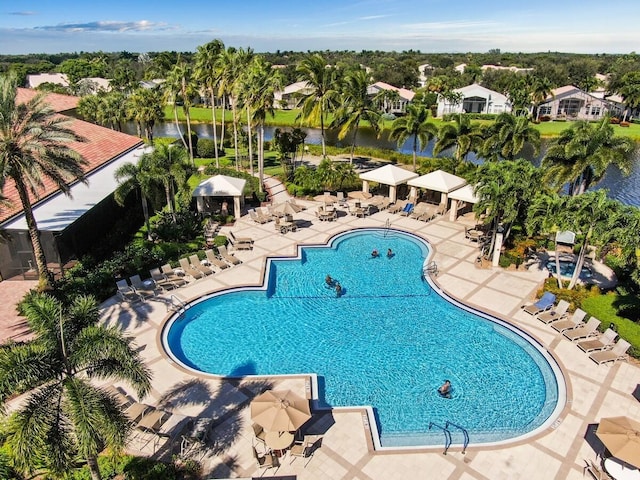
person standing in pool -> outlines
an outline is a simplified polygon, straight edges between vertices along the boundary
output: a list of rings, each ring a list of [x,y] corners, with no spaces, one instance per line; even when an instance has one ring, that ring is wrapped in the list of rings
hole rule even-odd
[[[371,257],[374,258],[375,258],[379,257],[379,253],[377,249],[374,249],[371,253]]]
[[[438,392],[442,397],[450,399],[451,397],[451,383],[449,380],[445,380],[443,384],[443,385],[438,388]]]
[[[394,255],[391,248],[388,248],[387,255],[388,258],[392,258]]]
[[[331,287],[333,287],[335,283],[334,279],[329,275],[327,275],[325,279],[326,284]]]
[[[335,285],[336,297],[340,297],[342,293],[342,288],[339,282],[336,282]]]

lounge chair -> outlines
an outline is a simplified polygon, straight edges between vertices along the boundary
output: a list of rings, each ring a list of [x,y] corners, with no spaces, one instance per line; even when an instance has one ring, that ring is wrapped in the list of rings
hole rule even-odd
[[[189,261],[192,267],[206,275],[211,275],[215,272],[210,268],[202,264],[198,256],[199,255],[194,254],[189,256]]]
[[[555,321],[550,324],[552,328],[561,333],[567,330],[573,329],[577,327],[582,326],[583,321],[587,313],[578,308],[574,312],[572,316],[568,319]]]
[[[347,202],[344,192],[338,191],[340,192],[337,192],[338,205],[345,207],[348,205]]]
[[[135,275],[128,278],[134,291],[140,295],[143,299],[152,298],[156,296],[155,283],[153,280],[144,282],[141,279],[140,275]]]
[[[205,252],[206,258],[207,256],[207,261],[212,265],[213,265],[222,270],[229,268],[230,264],[226,263],[216,256],[212,249],[207,249]]]
[[[288,201],[294,208],[297,211],[295,212],[299,212],[308,209],[304,205],[297,203],[296,199],[292,197]]]
[[[556,297],[553,293],[549,292],[545,292],[541,298],[536,302],[532,304],[522,306],[523,310],[527,313],[533,315],[537,315],[543,312],[552,308],[555,302]]]
[[[183,276],[176,274],[172,266],[168,263],[161,266],[161,271],[165,276],[169,280],[175,283],[179,286],[182,286],[188,284],[187,280]],[[186,272],[183,273],[186,275]]]
[[[104,388],[104,391],[111,396],[114,401],[122,408],[125,415],[131,422],[137,423],[152,407],[143,403],[137,402],[128,396],[124,391],[117,387],[111,385]]]
[[[231,253],[229,253],[224,245],[222,245],[218,247],[219,256],[220,255],[222,259],[229,263],[233,265],[237,265],[241,263],[242,263],[241,260],[236,257]]]
[[[262,454],[258,453],[255,447],[252,447],[254,457],[259,468],[273,468],[279,466],[277,459],[273,453],[269,452]]]
[[[159,444],[160,438],[167,438],[171,443],[171,451],[173,451],[173,444],[186,429],[188,426],[193,424],[195,418],[188,416],[174,413],[159,409],[154,408],[149,411],[140,419],[136,425],[136,429],[145,434],[150,434],[153,436],[147,440],[142,447],[143,448],[153,441],[153,452],[155,453]]]
[[[598,335],[598,328],[601,322],[595,317],[591,317],[588,321],[584,326],[579,327],[563,332],[563,335],[571,341],[584,339],[586,338],[593,337]]]
[[[392,213],[397,213],[403,210],[405,207],[407,203],[405,200],[399,200],[389,207],[389,212]]]
[[[156,285],[163,290],[174,289],[187,284],[188,282],[183,278],[176,275],[172,273],[172,277],[170,279],[168,275],[161,272],[160,268],[155,268],[150,270],[150,274]]]
[[[230,230],[229,235],[229,239],[232,245],[235,249],[242,250],[251,250],[253,247],[253,240],[249,237],[236,237]]]
[[[589,472],[594,480],[613,480],[612,477],[607,474],[602,468],[597,465],[591,460],[585,460],[586,465],[583,469],[583,477],[585,472]]]
[[[126,279],[123,279],[116,282],[117,290],[117,294],[121,299],[123,301],[130,303],[138,302],[143,300],[143,297],[138,293],[128,284]]]
[[[414,204],[410,202],[411,203],[407,203],[403,209],[399,212],[401,216],[407,216],[412,213],[412,212],[414,208]]]
[[[408,213],[409,218],[418,219],[425,213],[426,213],[426,208],[427,204],[425,203],[418,203],[409,214]]]
[[[628,357],[626,353],[630,346],[629,342],[621,338],[620,338],[614,346],[609,350],[602,350],[593,352],[588,356],[599,365],[603,363],[612,362],[616,362],[619,360],[624,360]]]
[[[611,347],[614,343],[617,336],[617,332],[609,328],[597,338],[591,339],[583,340],[577,343],[577,346],[582,350],[587,353],[589,353],[593,351],[606,349]]]
[[[567,315],[567,311],[570,305],[566,300],[560,300],[556,306],[547,311],[537,314],[536,318],[546,324],[565,318]]]
[[[262,224],[266,223],[271,220],[270,219],[258,214],[254,209],[249,209],[248,212],[249,214],[251,219],[256,223]]]
[[[187,275],[191,277],[195,280],[202,279],[205,275],[201,271],[196,269],[190,265],[189,261],[185,258],[180,258],[179,263],[181,268],[185,273]]]

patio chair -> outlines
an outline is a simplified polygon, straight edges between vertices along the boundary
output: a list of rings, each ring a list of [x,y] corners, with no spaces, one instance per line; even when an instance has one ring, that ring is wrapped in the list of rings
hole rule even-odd
[[[123,279],[116,282],[117,290],[117,294],[123,302],[131,303],[137,302],[143,300],[143,297],[138,293],[128,284],[126,279]]]
[[[263,216],[258,214],[255,210],[256,209],[249,209],[248,212],[250,216],[250,217],[255,223],[262,224],[266,223],[270,220],[269,219]]]
[[[344,207],[348,206],[347,200],[344,192],[338,191],[337,193],[338,205]]]
[[[574,312],[570,319],[556,321],[550,324],[552,328],[561,333],[567,330],[573,329],[577,327],[582,326],[586,313],[582,310],[578,308]]]
[[[414,204],[410,202],[408,203],[407,203],[403,209],[399,212],[401,216],[409,216],[412,212],[414,208]]]
[[[610,328],[608,328],[604,333],[597,338],[593,339],[583,340],[577,343],[577,345],[583,352],[589,353],[593,351],[607,349],[611,347],[614,343],[618,333]]]
[[[237,265],[241,263],[242,263],[241,260],[236,257],[231,253],[229,253],[224,245],[222,245],[218,247],[218,251],[221,258],[225,261],[233,265]]]
[[[208,261],[211,265],[213,265],[222,270],[229,268],[231,266],[227,263],[226,263],[216,256],[212,249],[207,249],[205,252],[206,257]]]
[[[591,460],[585,460],[585,466],[583,470],[583,477],[585,472],[589,472],[594,480],[613,480],[604,470]]]
[[[595,317],[591,317],[588,321],[584,326],[579,327],[563,332],[563,335],[571,341],[584,339],[586,338],[593,337],[598,335],[598,328],[601,322]]]
[[[275,468],[279,467],[278,461],[276,456],[269,452],[262,454],[258,453],[258,452],[254,446],[252,446],[253,454],[257,464],[258,468]]]
[[[264,444],[265,442],[266,432],[263,427],[258,424],[254,423],[252,423],[252,428],[254,432],[254,435],[256,439],[257,440]]]
[[[161,271],[165,276],[169,280],[175,283],[179,286],[182,286],[188,284],[187,280],[183,276],[176,274],[172,266],[168,263],[161,266]],[[186,274],[186,272],[183,273]]]
[[[112,385],[110,385],[104,388],[104,390],[123,410],[123,412],[128,419],[133,423],[137,423],[152,407],[143,403],[137,402],[130,397],[121,389]]]
[[[189,261],[185,258],[180,258],[179,263],[181,268],[185,273],[187,275],[191,277],[195,280],[202,279],[205,275],[201,271],[197,270],[192,266],[190,265]]]
[[[172,289],[178,288],[178,284],[168,279],[160,270],[160,268],[154,268],[149,271],[151,278],[154,282],[157,287],[164,291]]]
[[[403,210],[408,202],[405,200],[399,200],[389,207],[389,212],[392,213],[397,213]]]
[[[293,197],[288,200],[288,201],[296,210],[298,212],[308,209],[304,205],[297,203],[296,199]]]
[[[546,324],[565,318],[567,315],[567,311],[570,305],[566,300],[560,300],[556,306],[547,311],[542,312],[537,315],[536,318]]]
[[[246,237],[236,237],[230,230],[228,237],[232,246],[236,249],[241,250],[251,250],[253,247],[253,239]]]
[[[552,308],[556,299],[556,297],[553,293],[549,292],[545,292],[541,298],[536,302],[532,304],[527,305],[523,305],[521,308],[527,313],[531,315],[537,315],[543,312]]]
[[[140,295],[144,299],[152,298],[156,296],[155,283],[153,280],[143,282],[139,275],[134,275],[128,278],[134,291]]]
[[[313,446],[314,442],[312,437],[308,435],[304,435],[302,439],[295,440],[289,451],[292,458],[290,464],[295,461],[296,457],[307,458],[311,458],[313,451]]]
[[[418,219],[425,213],[426,213],[426,203],[418,203],[408,215],[409,218]]]
[[[599,365],[605,363],[612,362],[616,362],[620,360],[625,360],[627,357],[626,351],[631,347],[630,343],[625,340],[620,338],[617,342],[611,349],[607,350],[603,350],[592,352],[589,356],[593,361]]]
[[[193,254],[188,257],[191,266],[205,275],[211,275],[215,272],[210,268],[205,265],[202,264],[197,254]]]

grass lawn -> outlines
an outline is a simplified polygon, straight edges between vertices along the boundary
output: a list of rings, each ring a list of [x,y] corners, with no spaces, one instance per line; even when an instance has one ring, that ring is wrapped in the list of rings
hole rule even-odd
[[[640,301],[637,297],[631,295],[623,296],[612,293],[587,298],[582,303],[582,309],[586,311],[590,316],[594,316],[602,321],[601,325],[606,328],[611,323],[615,324],[618,334],[632,345],[633,351],[631,353],[635,358],[640,358],[640,324],[626,318],[621,317],[617,315],[618,306],[624,304],[629,304],[638,305]]]

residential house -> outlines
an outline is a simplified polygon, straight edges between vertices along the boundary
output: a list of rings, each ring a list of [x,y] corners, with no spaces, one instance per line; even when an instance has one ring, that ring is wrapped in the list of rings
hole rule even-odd
[[[390,92],[389,98],[382,98],[381,102],[381,106],[385,113],[396,114],[405,114],[407,105],[413,100],[416,92],[403,88],[399,88],[383,82],[377,82],[367,87],[367,94],[374,97],[379,95],[383,92]]]
[[[300,95],[304,95],[310,93],[313,87],[305,81],[300,81],[292,84],[288,85],[282,90],[274,93],[274,105],[276,108],[287,109],[297,108]]]
[[[423,64],[418,66],[419,75],[418,79],[419,85],[422,88],[426,86],[427,80],[429,76],[433,73],[434,69],[434,67],[429,64]]]
[[[453,90],[453,96],[438,95],[437,116],[440,117],[446,114],[455,113],[466,113],[497,114],[505,112],[511,112],[511,104],[506,96],[498,92],[486,88],[478,84],[474,84]]]
[[[68,79],[66,74],[60,73],[40,73],[38,74],[31,74],[27,75],[26,86],[28,88],[34,89],[45,83],[48,83],[60,85],[64,87],[68,87],[69,85]]]
[[[539,105],[538,112],[538,116],[547,116],[553,119],[596,120],[602,119],[606,114],[618,115],[620,111],[619,103],[603,98],[598,98],[596,95],[588,93],[573,85],[567,85],[553,90],[544,102]]]
[[[121,212],[109,215],[110,196],[117,186],[113,172],[125,162],[135,162],[142,153],[143,142],[139,138],[67,116],[77,105],[79,98],[60,94],[48,94],[45,99],[55,111],[69,119],[68,127],[86,140],[82,142],[74,142],[69,145],[84,157],[87,163],[83,168],[87,183],[75,182],[71,187],[71,197],[62,194],[53,182],[44,179],[42,188],[31,198],[35,217],[41,234],[41,240],[47,261],[53,270],[61,270],[64,264],[84,253],[88,244],[99,242],[107,236]],[[1,193],[10,201],[10,206],[0,210],[0,229],[8,236],[8,240],[0,244],[0,276],[4,279],[18,275],[35,275],[35,262],[25,218],[15,185],[12,180],[8,180]],[[36,95],[37,91],[20,88],[16,100],[21,103],[27,102]]]

